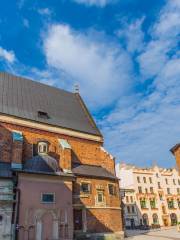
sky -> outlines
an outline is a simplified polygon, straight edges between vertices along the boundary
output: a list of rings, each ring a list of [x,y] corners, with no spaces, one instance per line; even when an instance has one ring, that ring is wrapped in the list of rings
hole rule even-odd
[[[8,1],[2,0],[0,11],[0,71],[6,71],[16,75],[22,76],[67,90],[73,91],[75,83],[79,85],[80,93],[97,123],[104,136],[106,149],[115,157],[117,162],[124,162],[141,166],[149,166],[157,164],[163,167],[174,167],[175,160],[169,149],[180,142],[180,0],[153,0],[149,1],[141,0],[48,0],[44,1],[36,0],[24,0]]]

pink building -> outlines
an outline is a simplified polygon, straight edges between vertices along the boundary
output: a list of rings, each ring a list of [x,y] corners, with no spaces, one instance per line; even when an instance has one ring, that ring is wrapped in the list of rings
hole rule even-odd
[[[34,238],[39,239],[47,240],[52,239],[73,239],[73,220],[72,197],[72,174],[65,174],[59,170],[56,160],[51,157],[47,155],[39,155],[34,157],[26,162],[23,170],[18,173],[19,204],[19,223],[18,240],[33,240]]]

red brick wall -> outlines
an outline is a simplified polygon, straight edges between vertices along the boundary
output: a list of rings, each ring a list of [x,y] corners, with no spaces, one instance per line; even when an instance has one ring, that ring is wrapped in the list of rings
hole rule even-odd
[[[176,149],[174,153],[176,160],[177,165],[179,172],[180,175],[180,147]]]
[[[104,193],[106,203],[106,207],[120,207],[119,198],[119,194],[118,183],[115,181],[107,179],[107,180],[104,179],[79,177],[76,180],[76,182],[74,182],[73,187],[74,203],[77,204],[81,204],[91,206],[95,206],[95,197],[97,196],[97,192],[100,186]],[[91,191],[90,194],[84,194],[81,192],[80,191],[80,187],[82,182],[86,182],[90,183],[91,187]],[[111,183],[115,185],[116,191],[116,195],[109,195],[108,184]],[[79,198],[77,197],[80,196]]]
[[[87,228],[89,232],[98,232],[96,233],[103,232],[118,232],[122,230],[122,225],[120,211],[115,209],[91,209],[87,210]]]
[[[11,162],[12,148],[12,136],[10,131],[9,133],[9,130],[4,127],[3,128],[0,124],[0,161],[9,162]]]
[[[4,161],[9,162],[11,161],[11,156],[12,140],[11,131],[13,130],[22,131],[24,139],[23,148],[23,162],[31,158],[33,151],[33,144],[36,144],[40,140],[46,140],[50,143],[49,148],[49,154],[53,157],[57,159],[58,162],[61,158],[60,164],[62,168],[68,168],[67,158],[65,158],[68,154],[62,154],[62,150],[59,146],[58,139],[61,138],[66,139],[72,147],[72,162],[79,162],[83,164],[100,165],[115,174],[114,165],[114,160],[105,152],[101,149],[102,143],[92,141],[83,139],[79,139],[74,137],[65,136],[60,134],[52,133],[40,130],[37,130],[25,127],[10,124],[0,123],[0,132],[2,136],[1,140],[4,146],[3,149],[3,157]]]
[[[21,131],[23,135],[24,139],[23,146],[23,161],[25,161],[33,156],[33,144],[37,144],[38,140],[45,140],[49,142],[49,154],[56,159],[59,163],[61,168],[69,168],[71,164],[70,160],[84,164],[99,165],[105,168],[110,172],[115,173],[114,164],[114,159],[106,152],[102,148],[102,143],[63,135],[40,130],[37,130],[25,127],[10,124],[0,123],[0,144],[3,145],[2,159],[7,162],[11,162],[12,158],[11,159],[12,140],[11,131],[14,130]],[[74,204],[81,204],[81,205],[95,207],[95,197],[97,193],[97,185],[102,185],[104,188],[106,203],[105,207],[101,209],[95,208],[88,210],[89,213],[88,218],[90,222],[88,223],[88,227],[90,231],[104,231],[105,228],[108,231],[118,231],[122,230],[122,227],[120,213],[120,204],[117,181],[115,184],[117,191],[117,196],[110,196],[108,192],[108,183],[112,181],[105,179],[103,180],[97,179],[77,178],[76,183],[74,183],[74,194],[78,195],[79,190],[78,190],[80,182],[84,179],[92,182],[92,192],[91,196],[84,198],[73,198]],[[66,139],[72,148],[72,152],[67,151],[63,152],[63,149],[59,145],[58,138]],[[111,208],[118,208],[116,209],[109,209]]]

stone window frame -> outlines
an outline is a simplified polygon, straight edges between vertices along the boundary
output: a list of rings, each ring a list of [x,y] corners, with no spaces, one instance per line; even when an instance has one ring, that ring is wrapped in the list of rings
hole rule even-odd
[[[130,214],[131,213],[131,209],[129,205],[127,207],[127,213]]]
[[[143,177],[143,181],[146,185],[147,181],[147,180],[145,176]]]
[[[41,203],[44,204],[55,204],[56,202],[56,196],[54,195],[57,195],[53,192],[41,192]],[[47,194],[51,195],[49,194],[53,195],[53,202],[44,202],[43,199],[43,194],[46,194],[49,195]]]
[[[134,215],[135,211],[135,206],[133,204],[131,207],[131,211]]]
[[[156,205],[157,203],[155,198],[150,198],[150,201],[149,199],[151,209],[156,209],[157,208]]]
[[[95,202],[96,206],[105,206],[106,204],[105,190],[103,189],[96,189]],[[98,200],[98,194],[101,194],[102,196],[102,200],[104,201],[100,202]]]
[[[138,186],[138,190],[139,194],[142,194],[143,193],[142,188],[141,186]]]
[[[38,155],[39,154],[47,154],[48,152],[48,142],[44,141],[39,141],[37,144]]]
[[[140,176],[137,176],[137,182],[140,183],[141,183],[140,178]]]
[[[165,180],[166,185],[168,185],[168,179],[166,177]]]
[[[144,198],[140,198],[140,203],[141,209],[146,209],[147,207],[147,200]]]
[[[174,206],[175,202],[173,198],[169,199],[167,199],[168,210],[169,209],[174,209]]]
[[[153,194],[154,194],[154,188],[152,187],[150,187],[150,193]]]
[[[149,180],[150,184],[153,184],[152,177],[149,177]]]
[[[173,184],[176,185],[176,181],[177,180],[173,179]]]
[[[112,196],[116,196],[117,195],[116,188],[116,184],[114,183],[108,183],[107,186],[109,195]],[[113,186],[113,194],[110,193],[110,191],[109,186]]]
[[[171,191],[169,187],[167,189],[167,194],[170,195],[171,193]]]
[[[91,181],[85,180],[81,180],[80,185],[80,193],[84,195],[88,195],[92,193],[92,185]],[[89,186],[89,192],[85,192],[81,190],[83,189],[81,188],[83,183],[90,185]]]

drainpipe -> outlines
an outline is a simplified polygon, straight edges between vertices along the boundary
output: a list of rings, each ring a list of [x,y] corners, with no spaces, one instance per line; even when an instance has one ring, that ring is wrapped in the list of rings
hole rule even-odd
[[[13,229],[13,240],[18,240],[18,231],[19,215],[20,199],[20,193],[21,193],[19,188],[17,188],[18,180],[18,175],[16,175],[14,180],[14,184],[15,198],[14,210],[13,219],[12,221],[14,226]]]

